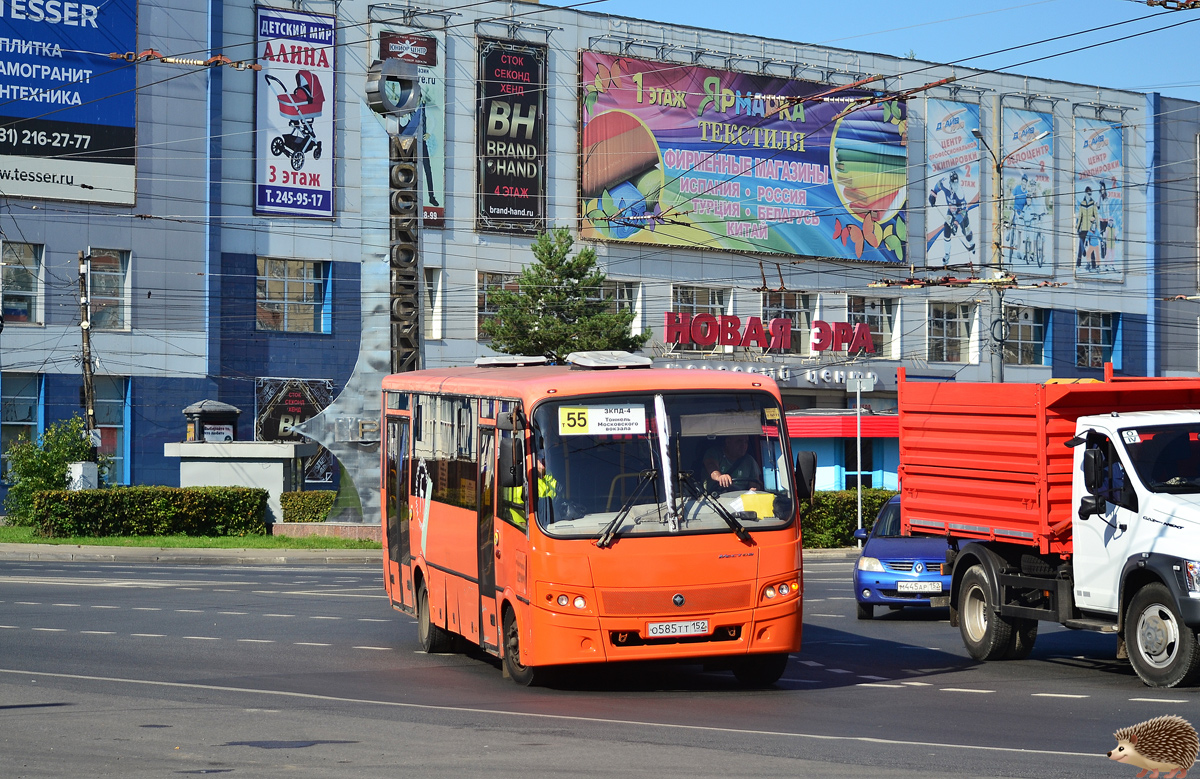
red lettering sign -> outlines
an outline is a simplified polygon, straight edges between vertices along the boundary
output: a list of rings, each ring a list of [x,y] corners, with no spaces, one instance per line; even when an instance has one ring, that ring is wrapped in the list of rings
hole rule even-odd
[[[868,353],[876,352],[869,326],[865,323],[852,324],[845,322],[830,323],[820,320],[814,320],[810,343],[812,351],[817,352],[829,350]]]
[[[681,312],[667,312],[665,318],[665,332],[664,339],[667,343],[694,344],[705,346],[719,345],[736,346],[756,346],[775,349],[791,349],[791,320],[782,318],[771,320],[765,331],[761,317],[746,317],[744,332],[741,318],[730,315],[718,316],[706,313],[694,315]]]

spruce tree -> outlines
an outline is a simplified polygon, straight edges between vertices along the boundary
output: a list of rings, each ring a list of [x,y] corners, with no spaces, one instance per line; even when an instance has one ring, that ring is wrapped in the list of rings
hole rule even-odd
[[[595,251],[587,247],[571,257],[573,240],[568,229],[558,228],[537,236],[531,247],[535,260],[521,271],[516,280],[517,290],[489,290],[489,301],[497,307],[496,315],[483,323],[482,331],[491,338],[491,349],[508,354],[541,355],[562,364],[567,355],[575,351],[609,350],[635,351],[645,344],[651,334],[632,335],[633,311],[614,311],[610,294],[604,291],[605,274],[597,269]]]

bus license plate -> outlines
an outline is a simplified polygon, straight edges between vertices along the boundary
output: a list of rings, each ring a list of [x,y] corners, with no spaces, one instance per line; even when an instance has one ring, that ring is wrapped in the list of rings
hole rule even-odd
[[[709,620],[690,620],[692,621],[669,622],[647,623],[647,633],[650,638],[698,635],[706,635],[709,631]]]
[[[930,582],[913,581],[909,582],[902,581],[897,583],[897,591],[902,592],[927,593],[938,593],[942,592],[942,584],[940,581]]]

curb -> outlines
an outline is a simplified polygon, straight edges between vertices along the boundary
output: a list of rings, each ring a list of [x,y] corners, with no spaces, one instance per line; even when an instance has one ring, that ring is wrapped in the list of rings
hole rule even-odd
[[[39,544],[11,544],[0,544],[0,560],[38,562],[88,562],[213,565],[301,565],[305,564],[364,565],[375,566],[382,565],[382,551],[361,552],[350,550],[227,549],[188,549]]]
[[[827,560],[856,559],[862,551],[858,548],[848,547],[846,548],[805,548],[802,554],[804,559],[813,560]]]

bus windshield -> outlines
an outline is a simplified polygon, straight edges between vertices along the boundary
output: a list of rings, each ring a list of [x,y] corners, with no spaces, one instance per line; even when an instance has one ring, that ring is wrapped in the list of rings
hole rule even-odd
[[[533,415],[537,520],[544,532],[557,537],[641,536],[673,533],[732,532],[739,526],[748,531],[786,527],[793,519],[794,501],[782,428],[784,419],[776,398],[764,392],[740,393],[660,393],[569,399],[538,404]]]

